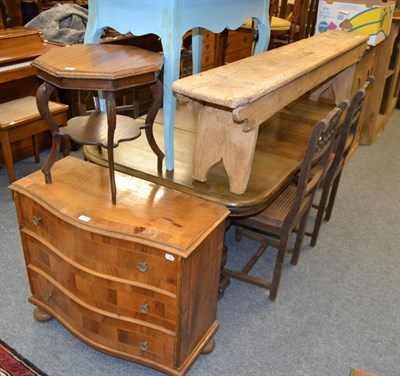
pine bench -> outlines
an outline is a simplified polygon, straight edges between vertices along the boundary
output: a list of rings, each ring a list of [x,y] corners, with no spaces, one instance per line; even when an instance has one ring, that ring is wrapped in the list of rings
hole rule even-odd
[[[366,51],[368,36],[360,35],[338,31],[333,31],[321,34],[220,67],[175,81],[172,87],[179,98],[187,102],[190,108],[199,111],[196,133],[193,170],[193,179],[206,182],[208,170],[222,159],[229,180],[231,193],[243,194],[246,190],[252,166],[259,125],[290,103],[306,93],[322,84],[313,95],[314,100],[331,86],[337,103],[350,96],[355,65]]]

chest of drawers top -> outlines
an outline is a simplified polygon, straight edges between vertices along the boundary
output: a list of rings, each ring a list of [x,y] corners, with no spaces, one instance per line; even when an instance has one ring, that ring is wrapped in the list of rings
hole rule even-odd
[[[91,232],[152,246],[179,256],[187,257],[201,244],[205,237],[227,217],[229,212],[224,206],[127,175],[116,173],[116,180],[118,191],[117,205],[113,205],[109,199],[108,169],[72,157],[68,157],[56,162],[53,168],[53,184],[45,184],[43,173],[39,171],[17,181],[10,187],[13,191],[21,193],[35,201],[60,218],[80,228]]]

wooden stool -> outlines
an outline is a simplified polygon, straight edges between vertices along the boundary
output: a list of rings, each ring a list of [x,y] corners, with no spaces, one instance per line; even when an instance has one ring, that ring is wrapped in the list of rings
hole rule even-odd
[[[49,98],[55,87],[66,89],[104,91],[105,101],[105,106],[97,100],[95,104],[95,110],[92,114],[85,116],[80,116],[70,119],[62,132],[70,136],[72,140],[81,145],[96,145],[107,148],[112,202],[116,204],[116,189],[114,173],[114,161],[113,150],[120,142],[133,140],[141,135],[141,129],[145,129],[147,139],[158,160],[158,170],[162,168],[163,153],[155,142],[152,129],[155,116],[162,104],[162,83],[157,79],[164,61],[161,54],[145,50],[133,46],[85,44],[71,46],[55,53],[51,50],[37,58],[32,63],[38,70],[38,76],[44,80],[37,92],[38,109],[47,122],[52,134],[52,147],[48,160],[42,169],[47,184],[52,182],[50,171],[57,157],[60,146],[60,132],[57,125],[48,109]],[[144,122],[125,116],[116,114],[115,95],[117,90],[152,84],[153,103]]]
[[[10,183],[14,182],[16,178],[14,167],[14,162],[11,144],[26,138],[31,137],[32,139],[33,151],[36,163],[40,162],[39,149],[36,136],[41,133],[48,130],[47,122],[41,116],[37,108],[35,97],[31,96],[22,98],[0,104],[0,137],[1,147],[3,155],[5,168],[7,169],[8,177]],[[67,120],[67,114],[68,106],[66,105],[50,101],[49,104],[49,110],[54,119],[55,125],[62,126],[66,124]]]

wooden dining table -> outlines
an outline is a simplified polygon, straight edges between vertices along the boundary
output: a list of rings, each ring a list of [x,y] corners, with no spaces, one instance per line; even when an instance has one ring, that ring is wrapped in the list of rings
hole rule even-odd
[[[265,208],[279,191],[287,185],[300,166],[309,134],[316,121],[323,118],[335,104],[315,102],[303,97],[284,108],[260,126],[254,159],[247,190],[244,194],[235,194],[230,192],[228,176],[221,162],[210,171],[206,182],[200,182],[192,179],[193,165],[193,154],[195,138],[196,113],[187,109],[185,104],[178,102],[177,111],[177,119],[175,128],[176,148],[175,167],[174,171],[158,170],[155,156],[149,147],[145,138],[141,137],[133,142],[127,142],[119,145],[114,151],[114,157],[115,169],[133,176],[225,205],[230,211],[230,215],[235,217],[255,214]],[[108,167],[107,153],[99,150],[96,146],[84,146],[83,151],[84,156],[87,160]],[[163,134],[163,114],[161,110],[154,123],[153,130],[157,142],[162,140]]]

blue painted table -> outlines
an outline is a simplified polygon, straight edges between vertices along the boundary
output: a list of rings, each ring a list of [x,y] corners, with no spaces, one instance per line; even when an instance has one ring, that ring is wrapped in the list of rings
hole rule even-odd
[[[255,50],[256,54],[265,51],[269,42],[269,0],[115,0],[111,1],[97,0],[89,0],[89,17],[85,37],[85,43],[98,43],[102,32],[105,27],[110,27],[122,33],[130,32],[135,35],[142,35],[152,33],[158,35],[161,39],[164,56],[164,137],[165,161],[167,170],[174,170],[174,127],[176,99],[172,91],[172,83],[179,78],[180,56],[183,36],[188,30],[192,30],[193,61],[193,72],[199,72],[201,63],[202,34],[201,27],[216,33],[222,32],[225,28],[233,30],[238,28],[247,18],[253,18],[258,25],[258,42]]]

